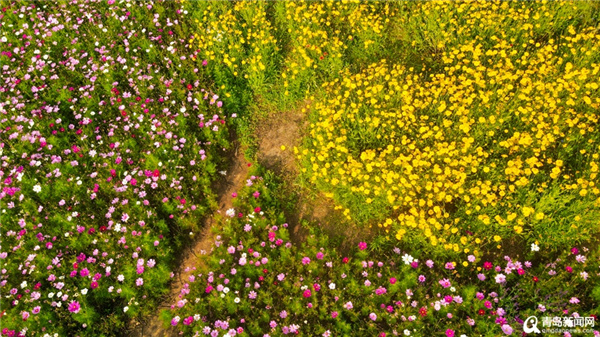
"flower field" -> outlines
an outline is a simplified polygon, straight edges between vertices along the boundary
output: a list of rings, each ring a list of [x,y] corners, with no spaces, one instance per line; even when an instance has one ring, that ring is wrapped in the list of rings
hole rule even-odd
[[[542,335],[599,335],[600,291],[600,130],[600,4],[593,2],[462,2],[186,1],[73,0],[56,2],[1,2],[0,109],[0,336],[284,336],[476,336],[535,335],[526,321],[532,316],[556,330]],[[270,139],[278,158],[289,158],[294,169],[272,170],[262,131],[273,120],[302,131],[297,140]],[[304,197],[323,196],[326,217],[305,216]],[[163,326],[144,331],[145,323],[161,320]],[[212,248],[196,255],[202,239]],[[245,167],[240,177],[229,169]],[[236,187],[234,194],[218,186]]]

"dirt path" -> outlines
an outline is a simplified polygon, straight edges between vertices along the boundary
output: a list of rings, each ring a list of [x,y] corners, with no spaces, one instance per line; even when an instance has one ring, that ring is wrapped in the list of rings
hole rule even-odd
[[[308,125],[306,113],[301,110],[309,103],[306,102],[299,107],[290,111],[273,113],[269,118],[261,121],[255,131],[259,146],[257,156],[259,164],[273,171],[284,181],[286,188],[285,194],[292,195],[295,201],[292,209],[286,211],[286,217],[291,228],[291,239],[296,243],[304,241],[308,232],[299,225],[303,219],[321,225],[328,234],[345,233],[348,242],[355,242],[361,232],[347,222],[342,220],[340,213],[334,210],[334,204],[331,199],[325,198],[323,194],[314,194],[300,188],[294,183],[298,173],[293,150],[293,146],[299,146]],[[196,267],[203,263],[202,255],[208,254],[212,251],[214,240],[212,228],[216,223],[213,216],[204,220],[203,231],[191,249],[184,251],[180,268],[175,275],[168,298],[159,307],[155,315],[142,322],[134,323],[133,333],[127,334],[132,337],[168,337],[179,336],[176,330],[171,328],[165,329],[159,317],[159,311],[176,304],[183,289],[187,283],[189,277],[195,273]],[[217,188],[219,207],[215,214],[223,214],[228,209],[232,207],[233,200],[232,193],[241,190],[247,178],[248,166],[241,149],[237,149],[227,172],[223,186]],[[280,149],[283,144],[285,150]]]
[[[160,305],[155,315],[142,322],[135,322],[131,333],[127,334],[132,337],[170,337],[179,335],[175,329],[165,329],[159,317],[160,310],[164,309],[176,304],[179,299],[182,290],[188,282],[189,278],[203,262],[202,255],[207,255],[212,251],[214,244],[214,236],[212,231],[212,227],[216,222],[213,217],[218,214],[224,214],[226,210],[232,207],[233,201],[232,193],[237,192],[243,187],[248,173],[248,166],[242,151],[236,147],[235,152],[232,156],[232,161],[230,164],[225,176],[221,182],[217,184],[217,196],[219,208],[214,215],[205,219],[202,228],[202,233],[198,236],[199,240],[188,249],[182,253],[182,261],[179,268],[175,273],[168,298]]]

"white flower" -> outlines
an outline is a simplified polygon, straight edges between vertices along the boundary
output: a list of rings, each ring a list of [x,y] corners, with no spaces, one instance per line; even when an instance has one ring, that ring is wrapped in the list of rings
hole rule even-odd
[[[336,287],[335,283],[331,283],[329,286],[329,289],[334,290]]]
[[[88,289],[86,288],[85,288],[81,290],[81,292],[84,296],[85,295],[88,293]]]
[[[123,309],[124,312],[127,312],[129,309],[128,305],[127,307],[126,305]]]
[[[239,303],[240,302],[240,298],[238,297],[237,296],[234,300],[235,303]]]
[[[540,247],[534,243],[532,243],[531,246],[531,251],[536,252],[540,250]]]
[[[235,209],[231,208],[226,211],[226,215],[229,217],[234,217],[235,215]]]
[[[223,289],[223,293],[227,294],[230,290],[228,287],[226,287]]]
[[[405,264],[409,265],[410,264],[414,261],[414,258],[408,254],[406,254],[402,257],[402,261],[403,260]]]
[[[410,331],[407,329],[406,329],[402,332],[405,334],[403,335],[410,336]]]
[[[457,291],[456,290],[456,288],[454,287],[450,287],[450,291],[453,292]]]
[[[117,278],[119,282],[123,282],[124,280],[124,275],[120,274]]]
[[[38,183],[37,186],[36,184],[33,188],[33,191],[37,193],[41,192],[42,188]]]
[[[51,292],[51,293],[48,294],[48,298],[53,298],[55,294]]]
[[[201,318],[202,317],[198,314],[196,314],[195,316],[194,314],[194,319],[195,321],[199,321]]]

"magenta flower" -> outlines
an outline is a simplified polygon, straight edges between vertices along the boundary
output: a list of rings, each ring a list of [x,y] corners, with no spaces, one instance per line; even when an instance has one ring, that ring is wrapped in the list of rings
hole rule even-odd
[[[73,313],[78,313],[80,310],[80,306],[79,302],[75,301],[72,301],[68,306],[68,310]]]
[[[450,329],[447,329],[445,333],[447,337],[454,337],[455,333],[454,330]]]
[[[311,261],[309,257],[303,257],[302,260],[302,264],[304,265],[308,265]]]
[[[311,291],[308,289],[306,289],[303,293],[303,297],[307,298],[311,296]]]
[[[359,242],[359,249],[361,250],[365,250],[367,247],[367,243],[363,242]]]

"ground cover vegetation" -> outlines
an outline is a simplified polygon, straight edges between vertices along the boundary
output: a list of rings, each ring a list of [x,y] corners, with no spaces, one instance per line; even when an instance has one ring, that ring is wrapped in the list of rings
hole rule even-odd
[[[215,216],[213,249],[186,281],[175,302],[159,314],[165,325],[187,336],[275,336],[291,334],[310,336],[388,336],[392,335],[487,336],[522,334],[526,317],[595,318],[600,307],[598,224],[600,219],[599,156],[600,5],[593,2],[358,2],[308,2],[82,1],[63,2],[2,2],[0,137],[0,160],[2,336],[119,336],[131,321],[155,317],[187,245],[198,239],[203,219],[217,210],[215,180],[226,180],[233,140],[241,144],[251,168],[232,208]],[[340,223],[360,229],[359,242],[343,245],[347,233],[326,231],[328,224],[301,220],[296,225],[308,234],[292,239],[289,211],[295,197],[283,179],[259,161],[260,125],[290,109],[301,112],[306,124],[296,147],[279,149],[294,153],[294,182],[303,193],[320,194],[331,200]]]

